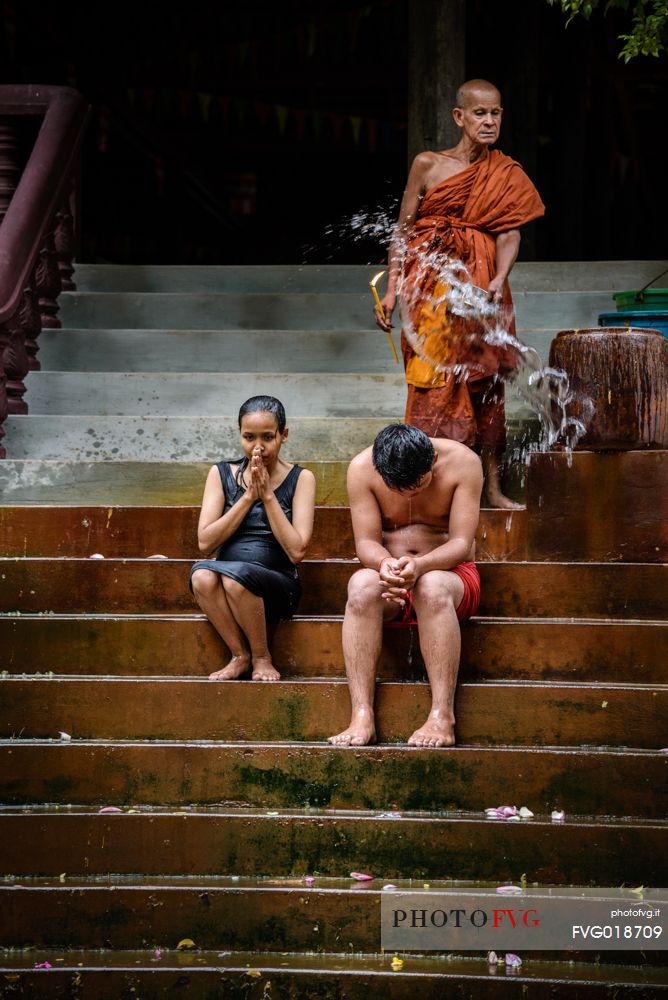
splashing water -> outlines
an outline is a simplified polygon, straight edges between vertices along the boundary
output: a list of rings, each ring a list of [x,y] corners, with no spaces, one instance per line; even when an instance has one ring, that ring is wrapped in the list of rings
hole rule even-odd
[[[385,206],[378,205],[373,208],[363,208],[349,216],[344,216],[326,226],[318,243],[304,246],[302,250],[305,263],[315,255],[329,259],[339,254],[342,248],[350,244],[358,245],[368,242],[369,248],[388,247],[392,239],[399,205],[397,198],[389,200]]]
[[[486,369],[482,359],[490,356],[489,349],[498,349],[499,356],[513,359],[507,365],[502,361],[498,377],[511,386],[536,414],[540,422],[541,434],[537,447],[545,451],[561,441],[569,455],[586,430],[586,423],[568,411],[574,398],[566,371],[544,365],[537,351],[520,340],[511,332],[512,314],[507,305],[490,302],[486,290],[476,286],[463,262],[432,249],[426,241],[418,250],[412,249],[417,261],[402,277],[399,287],[402,326],[408,341],[418,355],[439,373],[452,374],[463,380]],[[590,400],[579,399],[579,411],[588,419],[593,408]],[[414,323],[416,316],[421,317],[417,329]],[[525,453],[532,448],[527,442],[523,449]],[[452,317],[465,321],[458,324]]]
[[[531,442],[526,435],[509,457],[518,461],[527,461],[531,450],[550,450],[558,441],[564,446],[570,461],[573,449],[586,430],[586,423],[594,409],[591,400],[579,398],[579,412],[586,420],[576,418],[568,409],[574,398],[566,372],[544,365],[537,351],[519,340],[510,330],[512,318],[506,306],[490,302],[486,291],[473,283],[470,273],[462,261],[449,257],[426,242],[418,250],[418,264],[409,282],[404,275],[398,290],[403,331],[416,353],[438,372],[453,373],[464,380],[482,368],[475,363],[475,354],[483,355],[486,348],[497,348],[514,356],[513,365],[501,370],[498,377],[508,384],[538,417],[541,429],[539,442]],[[405,259],[406,246],[396,231],[398,200],[394,199],[385,205],[370,209],[364,208],[326,227],[323,239],[333,247],[332,254],[347,243],[358,244],[371,239],[375,247],[394,245],[397,255]],[[425,305],[434,319],[434,330],[440,327],[440,334],[434,337],[415,329],[412,319]],[[447,332],[446,314],[465,320],[458,337]],[[452,363],[447,358],[452,353],[469,358],[464,363]],[[306,258],[314,247],[304,247]],[[322,253],[322,242],[317,249]]]

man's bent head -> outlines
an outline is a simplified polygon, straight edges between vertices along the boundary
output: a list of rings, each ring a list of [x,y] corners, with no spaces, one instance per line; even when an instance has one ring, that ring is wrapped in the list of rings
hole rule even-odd
[[[420,486],[422,481],[431,471],[435,458],[435,452],[432,442],[425,433],[412,425],[402,424],[393,424],[386,427],[377,435],[372,448],[372,458],[374,467],[387,487],[398,492],[410,491]]]

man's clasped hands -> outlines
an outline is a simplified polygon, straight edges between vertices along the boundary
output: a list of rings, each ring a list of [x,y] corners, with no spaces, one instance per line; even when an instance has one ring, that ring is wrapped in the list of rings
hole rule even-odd
[[[420,574],[416,558],[412,556],[403,556],[399,558],[389,556],[382,559],[379,567],[380,585],[383,589],[381,596],[387,601],[405,606],[407,593],[412,590]]]

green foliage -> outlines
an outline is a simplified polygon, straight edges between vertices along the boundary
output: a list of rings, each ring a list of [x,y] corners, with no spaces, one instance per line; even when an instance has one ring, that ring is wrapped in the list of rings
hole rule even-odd
[[[618,36],[623,45],[619,54],[626,62],[639,55],[658,57],[665,50],[668,43],[668,0],[548,0],[548,4],[560,6],[569,24],[576,16],[588,20],[596,8],[603,8],[605,13],[614,8],[626,10],[631,18],[631,29],[629,33]]]

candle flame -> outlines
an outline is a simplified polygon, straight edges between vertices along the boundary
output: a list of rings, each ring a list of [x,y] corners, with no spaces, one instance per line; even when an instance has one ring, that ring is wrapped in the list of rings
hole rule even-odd
[[[376,285],[379,279],[384,275],[385,271],[383,270],[376,274],[370,282],[371,287],[375,288]]]

